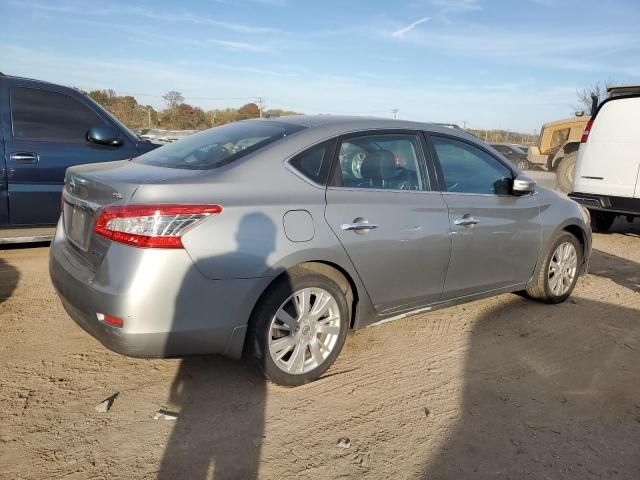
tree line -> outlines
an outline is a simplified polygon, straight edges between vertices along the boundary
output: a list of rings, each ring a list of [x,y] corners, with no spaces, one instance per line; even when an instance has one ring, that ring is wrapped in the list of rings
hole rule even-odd
[[[260,117],[260,108],[256,103],[250,102],[238,108],[215,109],[206,111],[199,107],[185,103],[185,97],[178,91],[167,92],[163,97],[167,105],[163,110],[158,110],[152,106],[138,103],[134,96],[126,95],[117,95],[115,91],[111,89],[104,90],[93,90],[85,93],[111,113],[128,127],[133,129],[156,128],[171,130],[199,130],[235,121]],[[277,109],[268,109],[263,112],[263,116],[277,116],[293,114],[297,114],[296,112]]]

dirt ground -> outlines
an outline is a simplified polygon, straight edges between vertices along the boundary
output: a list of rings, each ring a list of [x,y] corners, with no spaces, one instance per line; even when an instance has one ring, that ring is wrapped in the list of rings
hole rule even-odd
[[[294,478],[551,479],[640,479],[640,224],[617,223],[612,234],[596,235],[590,276],[581,279],[572,299],[559,306],[542,305],[511,294],[376,326],[351,335],[335,366],[318,382],[292,390],[269,385],[247,364],[214,357],[162,360],[129,359],[108,351],[68,319],[49,283],[46,247],[0,250],[0,479],[206,479]],[[115,393],[119,393],[108,413],[97,413],[94,406]],[[160,407],[178,413],[178,420],[153,419]],[[337,446],[340,438],[348,438],[349,449]]]

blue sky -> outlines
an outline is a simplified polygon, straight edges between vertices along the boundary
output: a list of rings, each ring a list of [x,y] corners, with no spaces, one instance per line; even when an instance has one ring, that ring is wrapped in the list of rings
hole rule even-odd
[[[265,98],[267,107],[291,109],[305,113],[366,114],[389,117],[395,107],[404,119],[463,123],[476,128],[505,128],[530,132],[546,121],[569,116],[578,89],[599,81],[640,84],[640,1],[587,0],[423,0],[395,1],[282,0],[114,1],[91,2],[84,0],[0,0],[0,71],[89,89],[110,87],[123,94],[134,94],[140,102],[162,107],[161,95],[170,90],[180,90],[188,102],[206,109],[240,105],[260,96]]]

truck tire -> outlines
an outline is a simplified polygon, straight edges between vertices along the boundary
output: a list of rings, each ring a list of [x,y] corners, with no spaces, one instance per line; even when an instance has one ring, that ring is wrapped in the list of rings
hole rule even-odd
[[[577,156],[576,152],[572,152],[562,158],[557,168],[556,173],[557,180],[560,190],[564,193],[569,193],[573,190],[574,174]]]
[[[591,210],[589,211],[591,218],[591,227],[593,232],[599,233],[603,233],[608,231],[611,227],[616,217],[616,215],[610,212],[606,212],[595,210]]]

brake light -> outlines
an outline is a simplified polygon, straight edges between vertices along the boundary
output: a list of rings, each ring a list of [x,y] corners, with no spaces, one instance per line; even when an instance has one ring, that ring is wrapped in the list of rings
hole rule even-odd
[[[180,237],[198,223],[211,216],[216,215],[222,212],[222,207],[218,205],[200,205],[158,204],[156,205],[138,205],[107,207],[101,211],[94,228],[95,233],[116,242],[144,248],[184,248]]]
[[[586,125],[581,138],[581,143],[586,143],[588,139],[590,132],[594,119],[592,116]]]

